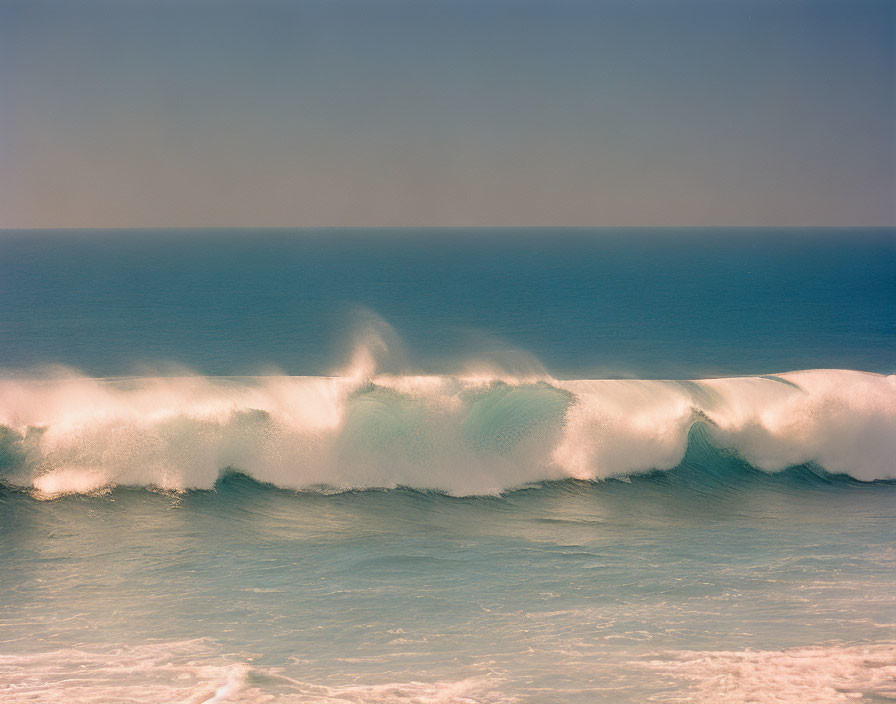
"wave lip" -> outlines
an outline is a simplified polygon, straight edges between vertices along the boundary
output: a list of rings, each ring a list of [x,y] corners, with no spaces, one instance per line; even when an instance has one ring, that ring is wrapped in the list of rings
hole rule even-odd
[[[863,481],[896,478],[896,377],[845,370],[812,370],[767,376],[687,381],[522,379],[487,377],[352,375],[340,377],[205,377],[97,379],[74,375],[48,380],[0,379],[0,480],[47,498],[72,493],[98,493],[115,486],[153,487],[165,490],[211,489],[224,471],[240,471],[260,482],[294,490],[410,487],[459,495],[494,494],[533,483],[571,478],[595,480],[674,468],[683,461],[694,427],[702,428],[702,442],[731,453],[766,473],[808,463]]]

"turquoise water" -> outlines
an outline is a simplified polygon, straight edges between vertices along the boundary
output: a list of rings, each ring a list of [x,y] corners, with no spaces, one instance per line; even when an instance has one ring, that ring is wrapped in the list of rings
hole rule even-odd
[[[896,237],[892,231],[664,231],[4,233],[0,250],[0,701],[63,702],[883,702],[896,700],[896,361]]]

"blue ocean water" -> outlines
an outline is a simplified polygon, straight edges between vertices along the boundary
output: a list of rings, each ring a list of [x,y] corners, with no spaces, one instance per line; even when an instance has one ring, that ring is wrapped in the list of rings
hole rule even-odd
[[[6,368],[61,362],[94,376],[134,374],[142,365],[180,364],[202,374],[254,374],[275,367],[288,374],[330,374],[345,361],[359,307],[372,310],[395,328],[406,344],[410,367],[424,372],[453,371],[458,362],[498,351],[506,363],[505,346],[532,354],[553,374],[566,378],[640,377],[645,378],[698,378],[824,368],[839,368],[894,373],[896,239],[893,229],[849,230],[827,229],[786,230],[737,228],[685,230],[493,229],[489,230],[119,231],[4,232],[0,238],[0,360]]]
[[[0,702],[724,702],[887,702],[896,698],[896,231],[847,229],[56,231],[0,232]]]

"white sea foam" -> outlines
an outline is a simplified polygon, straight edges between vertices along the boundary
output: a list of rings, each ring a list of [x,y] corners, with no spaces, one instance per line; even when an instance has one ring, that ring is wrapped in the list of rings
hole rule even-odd
[[[14,704],[21,702],[96,704],[111,702],[131,702],[135,704],[167,702],[182,702],[186,704],[208,704],[212,702],[235,701],[257,704],[272,701],[273,697],[249,686],[246,681],[248,667],[244,664],[221,657],[214,643],[206,639],[192,640],[130,647],[106,646],[70,648],[44,652],[0,655],[0,701]]]
[[[525,688],[516,694],[514,684],[493,673],[479,673],[457,679],[358,682],[356,677],[346,675],[351,684],[312,682],[286,675],[281,668],[255,666],[251,657],[223,653],[221,647],[209,638],[126,646],[109,644],[0,656],[0,701],[16,704],[23,702],[98,704],[107,702],[209,704],[311,704],[513,704],[526,700]],[[888,701],[896,699],[896,643],[887,642],[858,645],[811,646],[777,650],[708,651],[665,651],[615,666],[627,671],[633,668],[650,674],[641,684],[653,690],[648,701],[672,703],[717,704],[836,704],[859,701]]]
[[[710,438],[717,447],[735,450],[752,465],[771,472],[811,461],[834,473],[845,473],[862,480],[896,478],[896,377],[844,370],[812,370],[761,377],[715,379],[687,382],[637,381],[574,381],[557,383],[575,394],[579,402],[571,407],[567,420],[567,431],[554,459],[579,477],[588,478],[630,473],[652,468],[667,469],[679,463],[685,451],[687,431],[696,418],[707,419]]]
[[[512,704],[518,699],[502,692],[495,677],[479,676],[447,681],[411,681],[364,684],[328,685],[301,681],[284,675],[276,668],[253,667],[247,659],[224,654],[214,640],[200,639],[129,646],[100,645],[12,655],[0,655],[0,701],[10,704],[30,702],[77,704],[107,704],[111,702],[127,702],[131,704],[269,704],[274,701],[286,704]]]
[[[408,486],[441,490],[460,495],[495,493],[536,481],[566,478],[596,479],[674,467],[683,459],[692,425],[702,421],[713,444],[736,452],[753,465],[769,472],[808,462],[863,480],[896,478],[896,377],[842,370],[815,370],[760,377],[692,381],[598,380],[563,381],[541,378],[376,375],[366,359],[340,377],[204,377],[93,379],[71,373],[43,379],[0,379],[0,477],[6,483],[33,488],[38,496],[97,492],[116,485],[152,486],[167,490],[211,488],[226,467],[281,487],[305,489],[321,486],[352,488]]]
[[[704,704],[807,704],[836,704],[842,702],[894,700],[896,696],[896,643],[877,643],[866,645],[794,648],[778,651],[749,650],[741,651],[681,651],[662,654],[640,665],[687,687],[684,692],[677,685],[674,691],[652,697],[651,701]]]

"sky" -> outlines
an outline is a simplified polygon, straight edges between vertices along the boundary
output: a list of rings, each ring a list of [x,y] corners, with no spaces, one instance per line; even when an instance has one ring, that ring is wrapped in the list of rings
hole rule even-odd
[[[891,0],[268,0],[0,0],[0,227],[520,226],[896,225],[896,3]]]

